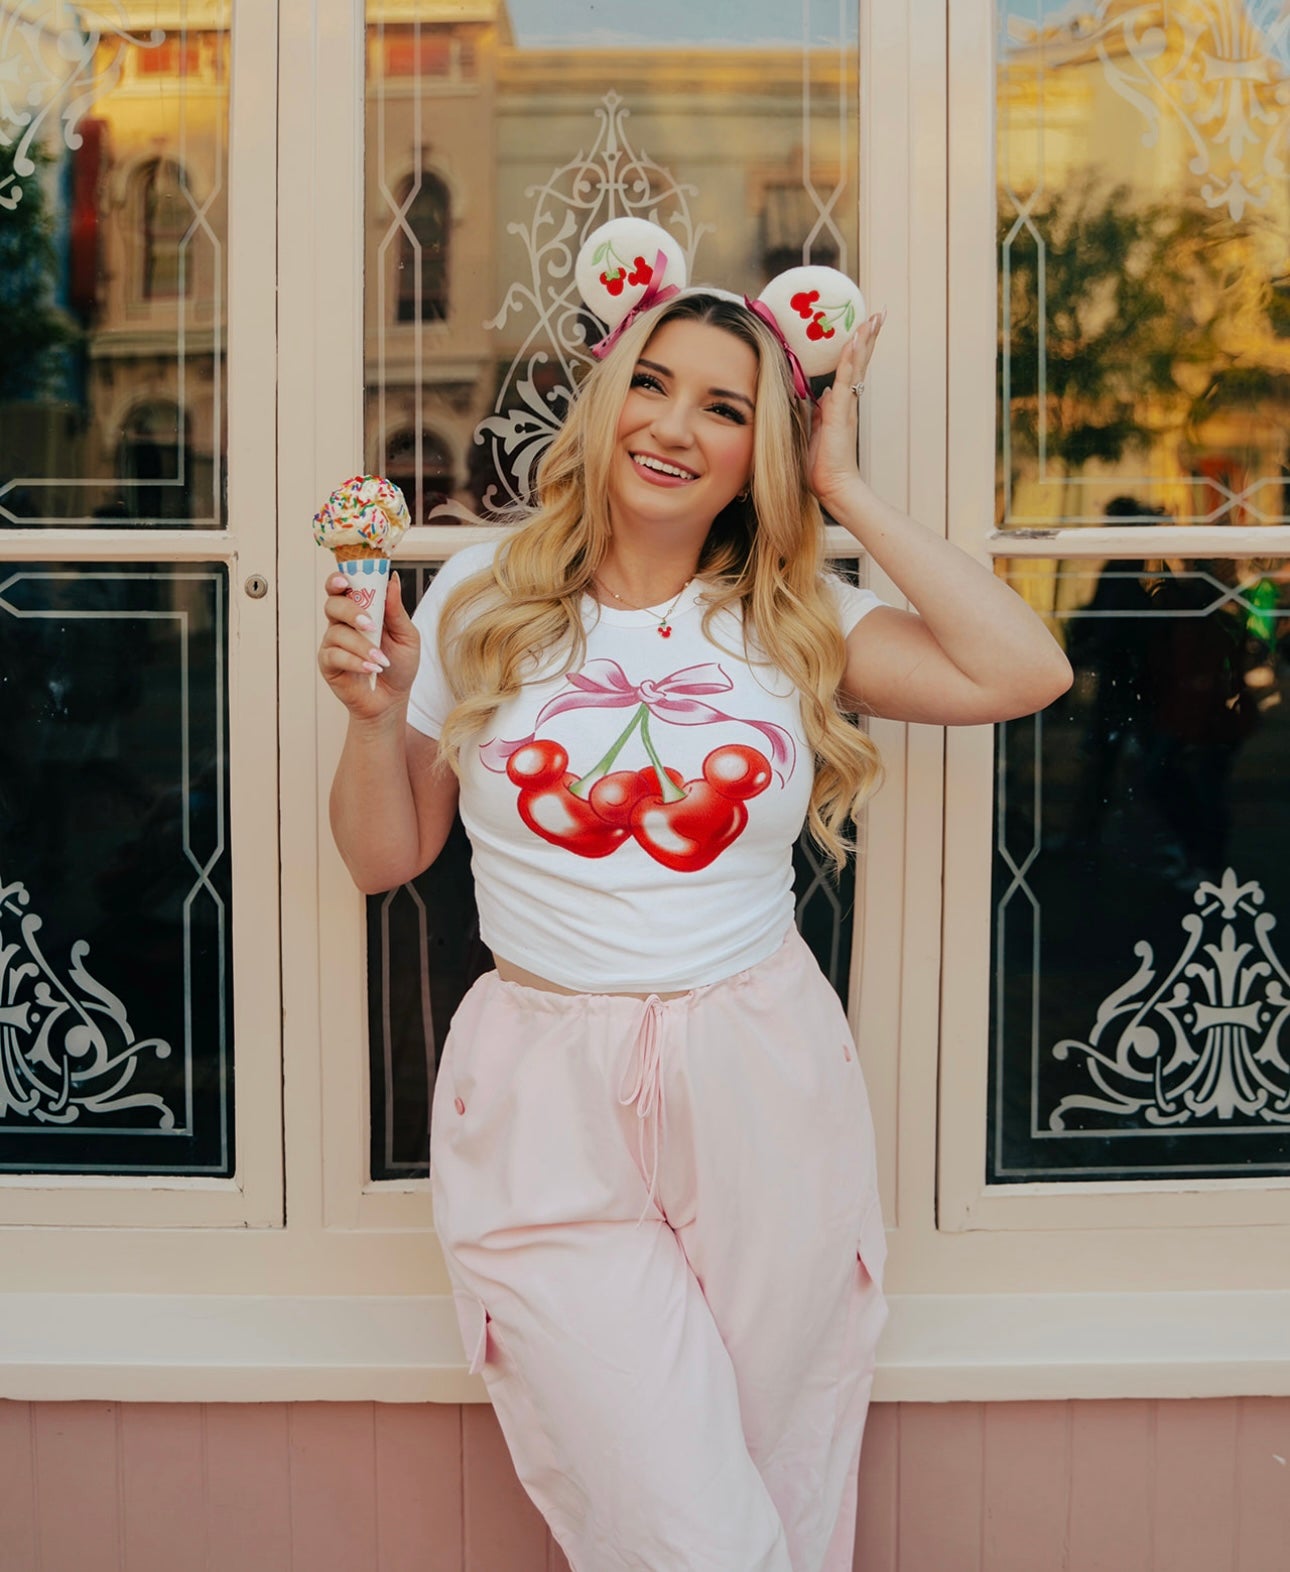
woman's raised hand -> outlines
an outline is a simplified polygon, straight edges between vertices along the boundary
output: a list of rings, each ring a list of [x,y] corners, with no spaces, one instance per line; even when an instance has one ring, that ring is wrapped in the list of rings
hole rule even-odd
[[[341,574],[330,573],[325,583],[327,628],[318,651],[318,667],[331,689],[356,718],[375,720],[405,703],[419,664],[420,636],[403,606],[398,573],[391,571],[380,648],[370,644],[363,626],[371,624],[346,591],[346,581]],[[370,679],[374,673],[377,679],[374,688]]]
[[[808,457],[808,480],[818,500],[827,508],[831,500],[842,496],[859,474],[857,458],[858,399],[852,387],[864,381],[886,315],[885,311],[869,316],[844,347],[832,386],[822,395],[814,415],[814,424]]]

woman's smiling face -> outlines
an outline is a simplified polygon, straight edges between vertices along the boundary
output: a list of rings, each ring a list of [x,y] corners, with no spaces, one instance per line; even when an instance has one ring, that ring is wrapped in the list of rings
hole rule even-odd
[[[611,514],[615,530],[630,528],[634,521],[651,528],[668,527],[704,538],[714,518],[750,481],[753,459],[753,422],[759,361],[753,348],[721,327],[691,318],[670,318],[653,334],[638,362],[619,420],[608,485]]]

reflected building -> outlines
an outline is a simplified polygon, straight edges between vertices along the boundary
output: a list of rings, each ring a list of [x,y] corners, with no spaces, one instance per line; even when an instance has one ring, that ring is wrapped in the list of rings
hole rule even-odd
[[[999,36],[998,137],[1002,390],[997,514],[1001,527],[1096,523],[1109,499],[1129,485],[1179,523],[1258,524],[1285,520],[1290,412],[1290,286],[1284,244],[1290,213],[1284,158],[1290,127],[1284,104],[1284,48],[1260,26],[1254,8],[1106,0],[1083,7],[1041,8],[1039,22],[1005,16]]]
[[[587,361],[587,323],[569,297],[571,259],[581,236],[617,211],[644,211],[678,232],[697,274],[755,293],[772,273],[803,260],[856,265],[855,44],[806,54],[799,49],[528,49],[516,38],[503,0],[458,4],[373,0],[366,13],[363,466],[393,475],[423,521],[448,497],[472,508],[517,500]],[[190,0],[168,7],[124,7],[122,23],[75,36],[81,60],[52,21],[23,68],[43,81],[47,104],[38,137],[52,162],[42,174],[57,244],[51,290],[77,331],[58,390],[5,407],[0,438],[0,520],[70,524],[98,519],[218,528],[224,522],[229,0]],[[79,147],[64,145],[59,115],[80,94]]]
[[[582,236],[617,212],[640,212],[673,229],[693,258],[694,274],[756,293],[772,273],[806,259],[855,266],[857,197],[854,164],[856,49],[814,51],[804,67],[801,49],[531,49],[516,38],[502,0],[450,8],[375,0],[368,7],[365,256],[365,463],[400,480],[422,521],[449,495],[471,509],[523,501],[534,460],[556,426],[588,357],[588,322],[571,295],[571,262]]]

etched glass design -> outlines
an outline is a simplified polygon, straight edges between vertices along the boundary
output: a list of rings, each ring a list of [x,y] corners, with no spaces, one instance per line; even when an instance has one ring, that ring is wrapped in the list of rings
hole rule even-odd
[[[227,716],[227,567],[207,564],[27,564],[0,569],[0,1172],[232,1175],[234,1167]]]
[[[528,503],[536,465],[563,418],[600,332],[575,297],[571,265],[583,237],[610,217],[637,212],[672,230],[686,250],[694,277],[755,295],[774,272],[794,262],[819,261],[854,270],[857,250],[857,8],[807,0],[790,15],[761,1],[700,7],[662,0],[645,24],[626,0],[488,0],[450,19],[403,0],[366,0],[365,453],[367,467],[396,471],[417,522],[451,523]],[[490,959],[479,944],[464,842],[455,838],[433,868],[414,884],[367,902],[373,1177],[403,1178],[426,1172],[426,1116],[437,1055],[454,1005]],[[799,920],[840,993],[846,993],[850,951],[850,873],[836,886],[805,847],[798,852]],[[403,575],[410,600],[420,593],[427,569]]]
[[[367,900],[367,981],[371,1120],[370,1161],[373,1180],[425,1177],[429,1162],[429,1112],[437,1066],[452,1015],[474,979],[492,967],[492,957],[480,939],[470,868],[470,847],[458,822],[440,858],[415,881]],[[805,835],[794,850],[796,924],[845,1006],[847,1001],[853,928],[854,860],[838,878]],[[400,579],[408,611],[412,611],[435,571],[432,565],[400,564]],[[837,564],[854,579],[855,561]]]
[[[1290,1174],[1290,951],[1283,920],[1290,907],[1290,821],[1284,798],[1290,767],[1290,570],[1286,561],[1169,563],[1146,558],[1099,565],[1011,564],[1011,580],[1025,594],[1042,575],[1064,608],[1057,625],[1077,675],[1071,692],[1038,716],[999,726],[994,857],[989,1182]]]
[[[107,0],[88,7],[64,0],[0,4],[0,528],[78,526],[224,527],[228,74],[231,0],[177,0],[163,8]]]
[[[1002,528],[1102,524],[1108,501],[1128,491],[1178,524],[1271,524],[1287,522],[1287,424],[1290,417],[1290,184],[1285,176],[1290,127],[1290,10],[1282,0],[1029,0],[999,0],[997,49],[998,219],[1000,300],[999,413],[996,518]]]
[[[762,1],[695,6],[664,0],[647,21],[625,0],[488,0],[452,17],[402,0],[366,0],[365,463],[375,469],[393,448],[411,453],[409,501],[415,519],[454,523],[461,511],[505,510],[530,499],[535,465],[562,420],[599,332],[576,299],[571,266],[582,239],[606,219],[628,213],[647,216],[675,233],[690,259],[692,277],[756,295],[775,271],[806,260],[854,269],[857,249],[857,7],[807,0],[790,15]]]

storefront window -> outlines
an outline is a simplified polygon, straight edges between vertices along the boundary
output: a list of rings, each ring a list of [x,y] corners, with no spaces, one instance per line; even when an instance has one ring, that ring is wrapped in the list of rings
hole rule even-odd
[[[1101,524],[1107,502],[1127,490],[1177,524],[1271,524],[1287,521],[1290,411],[1290,190],[1283,174],[1290,124],[1286,108],[1290,61],[1281,5],[1217,3],[1213,0],[1097,0],[1075,8],[1061,0],[999,0],[997,103],[1000,351],[997,517],[1002,528]]]
[[[1285,562],[1168,561],[1117,560],[1098,570],[1061,569],[1063,597],[1077,602],[1059,624],[1077,676],[1071,692],[1041,715],[998,727],[990,1177],[995,1182],[1189,1174],[1222,1177],[1290,1172],[1290,958],[1276,914],[1290,910],[1290,832],[1282,788],[1290,768],[1290,686],[1283,653],[1290,628],[1290,573]],[[1035,570],[1013,562],[1010,576],[1020,584]]]
[[[858,60],[855,10],[811,2],[790,17],[765,3],[695,7],[670,0],[646,22],[625,0],[509,0],[472,8],[468,18],[410,20],[407,7],[367,0],[365,453],[395,459],[415,519],[451,526],[467,513],[488,516],[529,502],[535,465],[560,424],[590,357],[594,328],[573,291],[572,262],[583,237],[611,216],[640,213],[672,231],[687,250],[693,278],[756,294],[776,270],[810,260],[855,270],[857,247]],[[368,901],[368,978],[373,1177],[397,1179],[426,1172],[428,1099],[447,1021],[471,979],[492,962],[478,940],[465,844],[459,833],[432,869],[413,885]],[[798,851],[799,922],[844,999],[849,977],[853,874],[836,883],[805,844]],[[410,603],[418,598],[431,569],[403,574]]]
[[[229,0],[205,4],[190,27],[187,4],[169,7],[166,26],[132,8],[77,9],[60,0],[40,0],[0,14],[0,529],[37,526],[224,527],[228,90]],[[164,431],[154,423],[147,436],[155,450],[146,473],[137,467],[139,410],[163,406],[176,412]]]
[[[234,1166],[231,1028],[229,761],[227,742],[228,574],[223,564],[29,564],[0,572],[0,1172],[232,1175]]]

